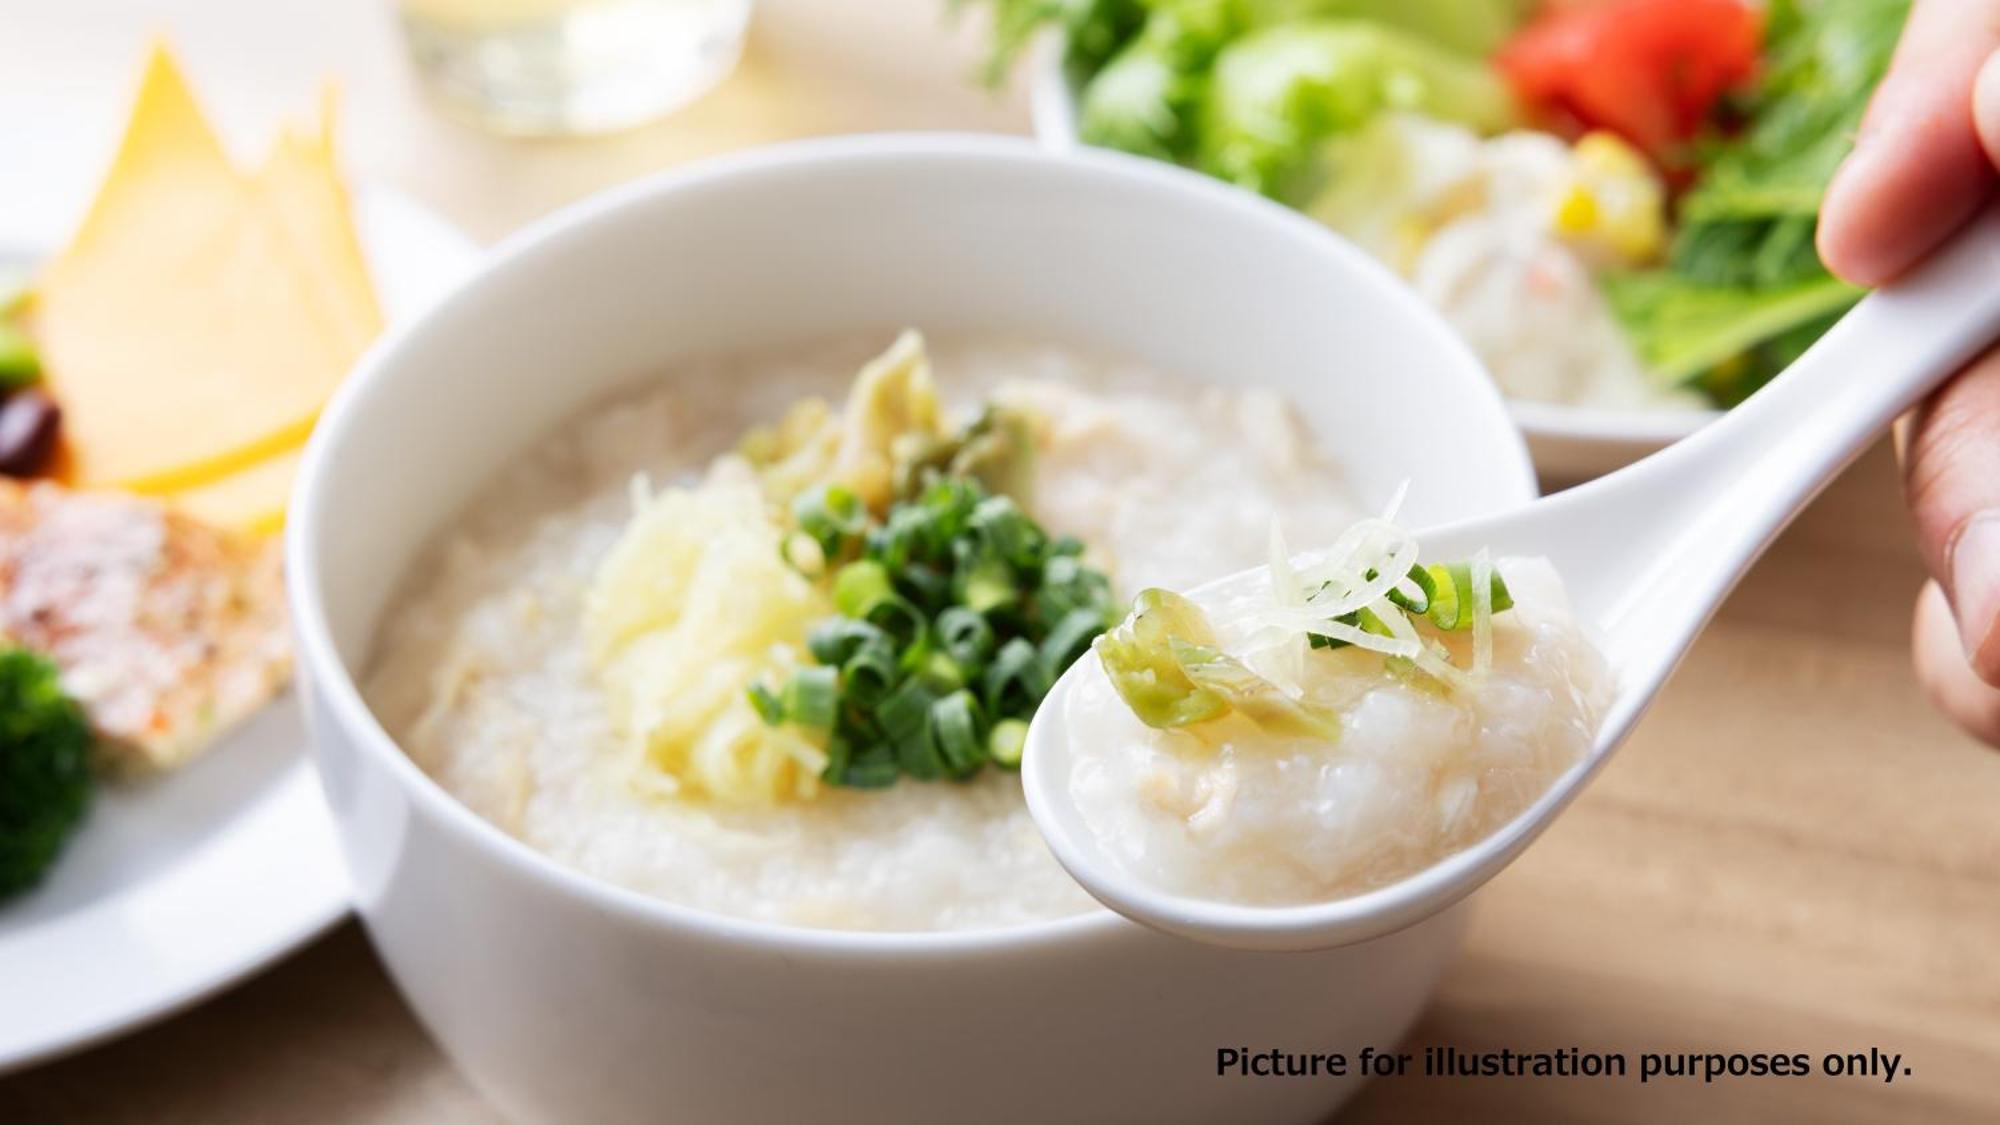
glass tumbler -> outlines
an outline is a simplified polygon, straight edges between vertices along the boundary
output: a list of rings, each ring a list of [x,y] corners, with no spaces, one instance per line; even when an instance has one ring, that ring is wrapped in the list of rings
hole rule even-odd
[[[570,135],[612,131],[641,124],[699,96],[727,76],[740,55],[752,0],[398,0],[398,13],[417,68],[425,84],[450,112],[503,134]]]

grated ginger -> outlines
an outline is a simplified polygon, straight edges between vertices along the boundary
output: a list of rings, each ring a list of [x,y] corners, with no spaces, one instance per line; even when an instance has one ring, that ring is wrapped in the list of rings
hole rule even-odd
[[[584,631],[615,726],[630,745],[644,788],[741,804],[761,804],[815,796],[826,760],[822,749],[796,730],[765,725],[748,702],[745,689],[760,678],[780,679],[803,660],[806,627],[832,611],[826,595],[780,559],[781,529],[768,513],[758,485],[738,459],[722,460],[699,484],[652,492],[643,480],[634,482],[635,514],[600,566],[585,600]]]

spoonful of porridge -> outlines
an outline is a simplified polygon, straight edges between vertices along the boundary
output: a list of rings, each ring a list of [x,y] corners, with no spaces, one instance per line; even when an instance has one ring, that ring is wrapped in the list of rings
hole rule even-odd
[[[1128,617],[1063,674],[1032,720],[1022,776],[1029,809],[1058,860],[1099,901],[1144,924],[1213,944],[1272,950],[1318,949],[1381,936],[1453,904],[1499,872],[1548,825],[1631,730],[1722,600],[1787,523],[1886,426],[2000,334],[2000,206],[1904,279],[1873,294],[1757,396],[1694,436],[1620,472],[1499,516],[1412,534],[1385,517],[1359,522],[1332,544],[1295,555],[1274,533],[1270,563],[1185,593],[1143,590]]]

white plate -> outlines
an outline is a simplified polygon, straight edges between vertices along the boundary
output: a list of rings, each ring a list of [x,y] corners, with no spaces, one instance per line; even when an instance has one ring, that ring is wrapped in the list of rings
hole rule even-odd
[[[1509,412],[1524,433],[1537,470],[1551,482],[1571,483],[1612,471],[1668,446],[1721,416],[1722,411],[1697,409],[1617,410],[1508,399]],[[1053,35],[1044,42],[1032,66],[1031,113],[1035,137],[1045,147],[1057,152],[1072,150],[1080,144],[1076,128],[1076,93],[1061,63],[1063,44]]]
[[[305,735],[296,700],[289,694],[234,732],[190,768],[152,782],[100,789],[86,824],[39,888],[0,904],[0,1072],[53,1057],[169,1014],[245,976],[322,932],[348,909],[349,889],[317,781],[304,755]],[[471,241],[406,198],[367,191],[357,199],[358,226],[384,306],[391,320],[408,319],[456,282],[478,254]]]
[[[1719,409],[1618,410],[1508,399],[1508,412],[1522,431],[1538,471],[1550,482],[1574,483],[1613,471],[1682,439],[1723,415]]]

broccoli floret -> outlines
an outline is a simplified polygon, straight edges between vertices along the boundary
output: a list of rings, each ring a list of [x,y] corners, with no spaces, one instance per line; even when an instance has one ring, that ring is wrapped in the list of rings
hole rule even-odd
[[[91,793],[90,759],[92,736],[81,708],[62,690],[57,669],[48,660],[25,650],[0,651],[0,899],[25,890],[39,880],[83,818]]]

